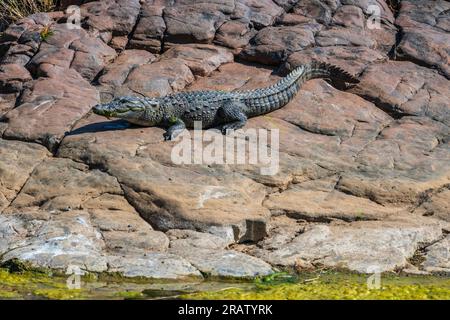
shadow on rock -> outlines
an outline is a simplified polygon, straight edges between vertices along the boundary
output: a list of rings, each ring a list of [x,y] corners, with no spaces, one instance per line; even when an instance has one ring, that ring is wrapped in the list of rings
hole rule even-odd
[[[108,131],[119,130],[123,130],[134,127],[136,127],[124,120],[114,120],[112,121],[106,121],[88,124],[72,131],[67,133],[67,136],[89,133]]]

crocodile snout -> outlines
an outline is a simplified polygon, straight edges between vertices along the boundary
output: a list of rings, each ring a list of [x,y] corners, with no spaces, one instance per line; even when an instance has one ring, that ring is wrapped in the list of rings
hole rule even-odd
[[[110,111],[106,106],[102,104],[97,104],[99,105],[95,105],[92,109],[95,114],[107,117],[108,119],[111,115],[111,113]]]

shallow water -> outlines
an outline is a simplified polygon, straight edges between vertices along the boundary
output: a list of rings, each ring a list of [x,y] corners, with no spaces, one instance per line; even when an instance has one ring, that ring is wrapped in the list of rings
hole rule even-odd
[[[139,279],[129,279],[117,277],[94,276],[82,277],[79,289],[69,289],[67,282],[68,278],[62,275],[54,276],[44,273],[30,272],[14,273],[0,269],[0,298],[5,299],[446,299],[450,299],[450,277],[428,276],[410,276],[390,274],[382,274],[379,278],[372,276],[328,271],[296,275],[285,273],[272,276],[245,281],[231,280],[177,281],[154,281]]]

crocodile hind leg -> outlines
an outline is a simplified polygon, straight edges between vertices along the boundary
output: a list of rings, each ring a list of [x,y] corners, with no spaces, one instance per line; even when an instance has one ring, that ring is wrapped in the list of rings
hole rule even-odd
[[[222,134],[227,134],[231,130],[235,130],[241,128],[245,125],[247,121],[247,117],[244,111],[246,108],[245,104],[240,102],[231,101],[227,103],[219,109],[219,115],[221,118],[222,123],[226,123],[221,127]]]
[[[175,139],[186,127],[185,123],[180,119],[175,119],[170,122],[170,126],[163,135],[165,141]]]

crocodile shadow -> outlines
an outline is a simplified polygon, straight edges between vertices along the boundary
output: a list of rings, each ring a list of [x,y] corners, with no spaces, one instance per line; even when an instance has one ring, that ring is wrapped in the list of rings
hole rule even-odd
[[[80,134],[100,132],[111,131],[116,131],[135,128],[139,127],[131,124],[125,120],[117,119],[119,120],[108,121],[104,121],[100,122],[92,123],[86,125],[73,130],[67,133],[66,136],[78,135]]]

